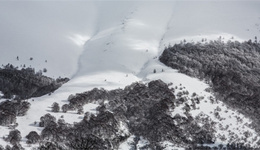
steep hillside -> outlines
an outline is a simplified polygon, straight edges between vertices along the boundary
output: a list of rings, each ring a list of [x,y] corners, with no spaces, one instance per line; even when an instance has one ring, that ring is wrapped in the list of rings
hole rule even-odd
[[[69,81],[69,79],[67,78],[57,78],[56,80],[46,76],[42,75],[42,71],[37,72],[32,68],[23,68],[20,70],[16,68],[12,67],[14,66],[9,64],[0,69],[0,90],[3,94],[2,98],[12,98],[20,100],[24,100],[33,97],[38,97],[52,92],[59,88],[61,85]]]
[[[218,41],[211,41],[205,44],[199,43],[196,44],[188,43],[177,44],[172,47],[167,48],[160,57],[160,61],[169,66],[191,76],[206,80],[206,82],[210,83],[215,94],[221,100],[230,106],[238,110],[255,121],[253,125],[258,132],[260,131],[259,122],[259,100],[260,98],[259,93],[260,71],[259,73],[260,63],[259,61],[260,57],[260,44],[257,43],[257,36],[254,42],[250,41],[241,43],[237,42],[233,42],[223,43],[220,38]]]

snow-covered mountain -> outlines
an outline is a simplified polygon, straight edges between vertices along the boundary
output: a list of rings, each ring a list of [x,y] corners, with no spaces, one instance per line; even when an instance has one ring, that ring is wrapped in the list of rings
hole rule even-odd
[[[17,117],[17,129],[21,132],[22,138],[21,145],[26,149],[30,149],[31,145],[26,144],[26,136],[31,131],[35,131],[40,134],[43,128],[36,125],[40,122],[40,117],[49,113],[58,119],[62,116],[67,123],[80,122],[84,115],[71,111],[71,113],[51,112],[51,106],[55,101],[61,105],[69,103],[67,99],[71,94],[80,93],[96,88],[103,88],[107,90],[122,88],[136,82],[148,83],[153,80],[159,79],[166,83],[172,83],[171,88],[179,87],[175,91],[175,95],[184,89],[190,92],[185,97],[189,100],[194,92],[205,99],[190,113],[194,118],[201,116],[213,120],[216,124],[216,132],[217,138],[215,144],[226,144],[233,139],[229,132],[221,129],[228,124],[237,140],[253,147],[258,145],[259,135],[248,125],[251,120],[221,102],[210,103],[210,99],[217,101],[213,93],[204,91],[210,86],[199,79],[190,77],[164,65],[158,59],[165,47],[182,41],[191,42],[203,41],[201,39],[214,40],[220,37],[225,41],[244,41],[250,39],[254,40],[260,33],[260,2],[256,1],[158,1],[151,2],[147,1],[64,1],[34,1],[19,2],[13,1],[0,1],[0,50],[1,54],[0,65],[9,63],[19,67],[30,66],[38,70],[48,69],[45,75],[56,78],[60,76],[70,78],[70,81],[50,95],[27,99],[31,104],[30,108],[25,116]],[[95,109],[100,105],[97,103],[90,103],[84,106],[84,112],[98,113]],[[184,117],[184,103],[173,109],[172,118],[177,114]],[[131,135],[128,139],[120,145],[118,149],[129,149],[129,143],[134,139],[135,135]],[[161,144],[170,149],[178,149],[178,145],[163,140]],[[8,127],[0,126],[0,137],[7,136],[10,130]],[[221,110],[220,114],[225,120],[218,120],[211,111]],[[251,137],[244,141],[246,131],[251,132]],[[146,139],[141,139],[137,145],[145,145]],[[0,145],[10,144],[0,138]],[[241,122],[237,123],[237,118],[242,118]],[[223,134],[228,139],[222,140]],[[204,124],[200,122],[201,128]]]

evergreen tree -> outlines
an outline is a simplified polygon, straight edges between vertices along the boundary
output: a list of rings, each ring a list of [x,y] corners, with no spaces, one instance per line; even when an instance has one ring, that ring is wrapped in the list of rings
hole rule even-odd
[[[38,142],[39,142],[40,138],[39,134],[37,132],[33,131],[32,131],[25,137],[29,140],[26,141],[27,144],[34,144]]]
[[[64,104],[63,106],[62,104],[62,110],[65,114],[69,109],[69,105],[68,104]]]
[[[54,102],[52,105],[52,112],[59,112],[60,111],[60,107],[58,103]]]
[[[13,145],[14,145],[20,142],[22,138],[21,135],[20,131],[15,129],[15,130],[10,131],[8,136],[5,140],[9,142]]]

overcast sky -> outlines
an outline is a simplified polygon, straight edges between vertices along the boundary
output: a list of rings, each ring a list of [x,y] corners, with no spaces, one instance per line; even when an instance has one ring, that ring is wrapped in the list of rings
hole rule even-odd
[[[21,61],[26,58],[21,57],[34,57],[35,67],[47,58],[50,62],[56,58],[61,56],[64,60],[60,62],[53,63],[52,66],[59,66],[63,63],[67,62],[74,63],[75,66],[76,60],[70,60],[75,53],[77,54],[81,49],[73,38],[83,38],[92,34],[97,17],[96,18],[97,13],[96,6],[91,2],[86,2],[82,1],[72,2],[67,1],[63,2],[59,1],[54,2],[50,1],[40,1],[36,2],[30,1],[13,1],[9,2],[5,1],[0,1],[0,51],[1,53],[0,64],[12,63],[16,56],[20,56]],[[68,65],[67,68],[60,68],[61,72],[73,72],[70,68],[75,68]]]

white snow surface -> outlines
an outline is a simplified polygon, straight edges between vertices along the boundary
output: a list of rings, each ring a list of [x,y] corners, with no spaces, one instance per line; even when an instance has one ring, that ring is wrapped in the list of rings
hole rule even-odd
[[[68,77],[72,79],[51,95],[30,99],[31,107],[26,116],[17,118],[18,128],[24,138],[31,130],[39,132],[43,129],[36,126],[34,122],[39,122],[40,117],[47,113],[54,115],[58,119],[63,115],[66,122],[72,123],[81,119],[84,115],[79,115],[75,112],[61,113],[54,113],[50,112],[52,103],[57,102],[61,105],[68,103],[67,99],[69,95],[89,90],[95,87],[102,87],[109,90],[123,87],[137,81],[148,82],[156,79],[160,79],[167,83],[173,82],[173,87],[181,85],[191,93],[195,92],[200,95],[207,97],[211,94],[204,91],[209,86],[202,81],[187,76],[167,67],[157,60],[165,47],[179,42],[184,39],[189,42],[197,42],[206,37],[207,41],[217,39],[220,35],[223,40],[236,40],[240,41],[252,39],[256,36],[260,37],[260,1],[232,1],[141,1],[22,1],[0,1],[0,65],[10,63],[16,66],[24,65],[33,67],[37,70],[45,68],[49,71],[45,74],[51,77]],[[208,102],[203,102],[199,105],[200,109],[194,111],[192,115],[196,116],[202,112],[214,119],[211,113],[218,105],[223,111],[227,107],[220,102],[213,105]],[[235,116],[244,117],[233,110],[234,115],[227,113],[222,116],[231,116],[231,118],[223,121],[215,120],[224,125],[230,125],[233,132],[239,133],[244,123],[236,125]],[[8,134],[9,128],[0,126],[0,145],[6,145],[2,138]],[[89,104],[84,107],[84,112],[89,111],[95,114],[96,104]],[[30,149],[23,138],[22,144],[26,149]],[[244,125],[245,130],[249,130],[256,136],[253,130]],[[219,129],[218,134],[229,134]],[[165,140],[164,145],[173,145]],[[182,113],[180,108],[177,113]],[[224,143],[218,139],[218,143]],[[33,56],[33,60],[28,59]],[[243,118],[245,124],[247,120]],[[145,143],[143,139],[141,144]],[[156,73],[152,72],[156,69]]]

